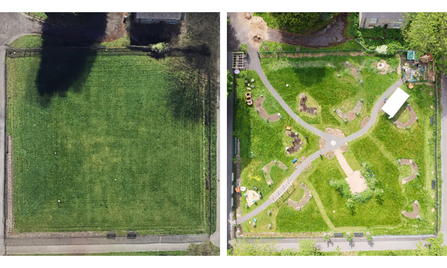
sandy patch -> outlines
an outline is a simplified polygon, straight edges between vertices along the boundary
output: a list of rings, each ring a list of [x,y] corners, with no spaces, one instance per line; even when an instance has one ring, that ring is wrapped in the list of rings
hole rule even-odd
[[[398,164],[403,165],[410,165],[413,171],[412,170],[412,175],[403,179],[402,180],[402,184],[404,184],[410,181],[411,181],[416,178],[418,171],[418,165],[411,159],[401,159],[400,163]]]
[[[358,101],[353,109],[345,113],[343,113],[339,107],[336,111],[336,112],[338,116],[344,119],[346,119],[350,122],[354,120],[357,116],[356,113],[359,113],[361,110],[362,106],[362,102]]]
[[[406,217],[411,218],[417,218],[419,215],[419,206],[417,200],[412,203],[413,207],[413,212],[409,213],[405,210],[401,213]]]
[[[416,115],[414,111],[413,107],[412,107],[408,105],[404,108],[410,113],[410,119],[409,119],[405,122],[402,123],[401,121],[397,120],[395,122],[397,127],[401,129],[405,129],[408,125],[409,126],[413,125],[416,121]]]
[[[312,197],[311,192],[303,182],[300,186],[303,190],[304,188],[304,194],[302,198],[301,198],[299,202],[297,202],[289,198],[288,201],[288,205],[292,207],[296,210],[299,211],[309,202]]]
[[[286,169],[287,171],[287,166],[283,163],[280,161],[275,160],[270,162],[262,168],[263,173],[264,171],[264,177],[266,178],[266,182],[269,186],[270,185],[274,182],[273,181],[270,176],[270,174],[272,166],[278,166],[285,171]]]
[[[256,201],[260,200],[260,196],[256,191],[252,190],[247,190],[245,197],[247,202],[248,207],[249,207],[254,204],[255,204]]]
[[[370,119],[370,117],[368,116],[366,116],[362,119],[361,124],[361,129],[363,129],[369,121]]]
[[[375,62],[373,65],[374,67],[378,69],[378,73],[381,74],[387,74],[390,69],[390,65],[385,62],[387,61],[383,59],[379,61],[381,62]]]
[[[341,138],[344,138],[345,136],[345,134],[339,129],[326,128],[325,131],[327,133],[331,135],[333,135],[337,136]]]
[[[335,155],[337,159],[343,170],[347,176],[346,181],[349,185],[351,193],[353,194],[362,192],[367,189],[367,184],[365,179],[361,174],[359,170],[355,171],[352,170],[352,169],[347,162],[346,158],[343,156],[342,151],[339,149],[335,151]]]

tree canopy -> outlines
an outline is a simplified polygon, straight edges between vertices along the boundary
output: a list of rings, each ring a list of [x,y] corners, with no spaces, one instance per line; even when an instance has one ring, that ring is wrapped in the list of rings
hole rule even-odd
[[[227,70],[227,98],[228,98],[233,90],[233,76],[231,75],[229,70]]]
[[[301,31],[305,30],[312,26],[316,21],[320,19],[320,14],[312,12],[292,13],[289,12],[285,13],[277,13],[273,12],[269,14],[271,14],[276,20],[279,26],[286,28],[291,32],[298,33]]]
[[[447,256],[447,246],[443,245],[444,240],[443,239],[443,235],[444,234],[440,233],[437,238],[431,238],[427,239],[428,245],[423,245],[421,240],[417,245],[417,248],[415,252],[416,257],[417,256]]]
[[[438,64],[445,65],[447,64],[447,13],[439,12],[419,12],[415,13],[404,13],[404,17],[407,21],[407,24],[403,32],[405,39],[409,44],[412,49],[424,53],[431,53]]]

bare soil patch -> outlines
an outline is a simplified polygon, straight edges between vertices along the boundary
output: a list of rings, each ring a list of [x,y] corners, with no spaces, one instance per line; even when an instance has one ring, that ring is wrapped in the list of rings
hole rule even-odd
[[[331,53],[279,53],[281,57],[298,58],[309,57],[314,58],[327,56],[331,55],[338,56],[348,56],[346,55],[355,56],[364,56],[368,54],[364,52],[333,52]],[[265,53],[260,53],[260,58],[268,57],[272,58],[274,57],[278,57],[274,54],[270,53],[269,54]]]
[[[320,149],[323,149],[325,146],[325,139],[321,137],[320,137],[319,141],[319,145]]]
[[[416,121],[416,117],[417,117],[412,106],[407,105],[405,109],[410,113],[410,119],[409,119],[405,122],[403,122],[403,123],[398,120],[395,121],[397,127],[401,129],[405,129],[408,125],[409,126],[413,125]]]
[[[369,121],[370,119],[370,117],[368,116],[366,116],[362,119],[361,124],[361,129],[363,129]]]
[[[288,205],[292,207],[296,210],[299,211],[309,202],[312,197],[311,192],[303,182],[300,186],[304,191],[304,195],[303,196],[298,203],[289,198],[288,201]]]
[[[266,97],[262,96],[258,98],[257,98],[255,102],[255,107],[258,112],[263,119],[267,119],[271,122],[277,121],[280,119],[279,114],[275,114],[269,115],[265,110],[262,105],[263,101],[265,98]]]
[[[357,100],[356,106],[351,110],[346,113],[343,113],[339,107],[336,111],[337,115],[344,119],[346,119],[350,122],[357,118],[356,112],[357,113],[359,113],[361,110],[362,106],[362,102],[358,101]]]
[[[345,134],[339,129],[327,128],[326,127],[325,132],[331,135],[333,135],[337,136],[341,138],[344,138],[345,136]]]
[[[265,165],[262,169],[263,172],[266,179],[266,183],[269,185],[270,185],[274,182],[273,181],[270,176],[270,174],[272,166],[276,166],[280,167],[283,171],[287,170],[287,166],[283,163],[280,161],[274,160]]]
[[[291,146],[287,152],[289,154],[297,152],[303,144],[303,143],[297,134],[291,131],[286,131],[286,133],[289,137],[293,138],[293,142],[292,142]]]
[[[367,185],[366,180],[361,174],[359,170],[355,171],[352,170],[352,169],[347,162],[340,149],[339,149],[334,152],[337,158],[337,159],[343,170],[346,174],[348,178],[344,178],[349,185],[351,193],[353,194],[362,192],[367,189]]]
[[[374,67],[378,69],[378,73],[381,74],[387,74],[390,69],[390,66],[387,62],[386,64],[386,60],[382,59],[378,62],[375,62],[373,65]]]
[[[399,164],[402,165],[409,165],[412,169],[412,175],[403,179],[402,180],[402,184],[405,184],[410,181],[416,178],[418,171],[418,165],[411,159],[401,159]]]
[[[299,110],[300,112],[303,111],[310,114],[315,115],[317,115],[317,108],[315,107],[308,107],[306,106],[307,96],[303,93],[301,93],[300,96],[300,106]]]
[[[406,217],[411,218],[417,218],[419,215],[419,207],[418,202],[417,200],[412,203],[413,207],[413,212],[409,213],[405,210],[401,213]]]
[[[254,204],[259,200],[260,200],[261,196],[256,191],[252,190],[247,190],[247,191],[244,195],[246,199],[248,207],[252,206]]]
[[[330,151],[326,153],[325,152],[324,157],[325,157],[330,160],[331,158],[332,160],[335,156],[335,155],[334,151]]]

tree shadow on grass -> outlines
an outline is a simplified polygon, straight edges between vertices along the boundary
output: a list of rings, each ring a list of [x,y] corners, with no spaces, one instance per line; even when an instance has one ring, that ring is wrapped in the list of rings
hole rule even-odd
[[[48,13],[49,21],[65,21],[67,26],[56,25],[51,23],[44,23],[42,30],[42,36],[43,40],[40,66],[37,77],[37,83],[38,91],[41,97],[41,103],[44,107],[50,105],[52,97],[56,95],[64,97],[70,88],[75,92],[80,92],[88,76],[96,54],[94,46],[101,42],[104,36],[107,22],[107,13]],[[62,38],[67,41],[59,41],[56,43],[54,37]]]
[[[322,78],[326,76],[327,72],[327,68],[319,67],[310,67],[306,68],[293,68],[293,69],[301,84],[306,87],[312,87],[312,86],[320,84],[322,82]]]

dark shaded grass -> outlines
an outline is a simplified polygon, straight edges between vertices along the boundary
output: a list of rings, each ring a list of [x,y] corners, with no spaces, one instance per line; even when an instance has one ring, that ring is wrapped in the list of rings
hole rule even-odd
[[[150,230],[154,233],[188,233],[205,232],[204,205],[203,151],[202,112],[199,105],[192,105],[188,117],[176,118],[169,97],[173,78],[166,67],[171,62],[169,58],[162,62],[143,56],[97,56],[92,63],[92,68],[83,84],[82,91],[78,93],[72,86],[64,96],[54,95],[50,105],[43,108],[36,81],[41,59],[35,57],[8,59],[8,118],[7,133],[14,136],[14,163],[15,191],[14,200],[15,232],[42,231]],[[201,104],[201,97],[196,101]]]

